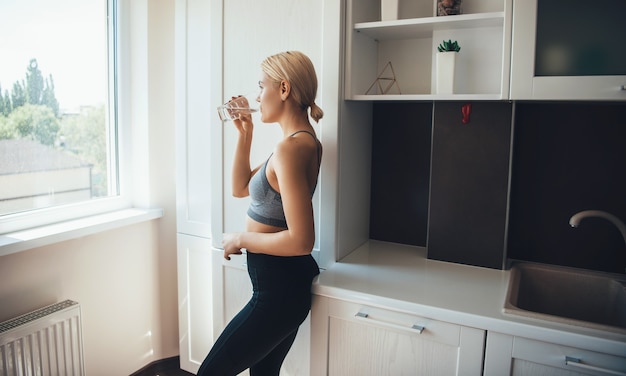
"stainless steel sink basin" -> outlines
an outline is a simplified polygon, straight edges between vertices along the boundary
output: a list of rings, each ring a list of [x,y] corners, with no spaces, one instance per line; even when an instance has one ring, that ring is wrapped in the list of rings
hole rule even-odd
[[[626,333],[626,276],[549,265],[528,263],[517,263],[511,269],[510,279],[504,309],[504,313],[573,325]]]

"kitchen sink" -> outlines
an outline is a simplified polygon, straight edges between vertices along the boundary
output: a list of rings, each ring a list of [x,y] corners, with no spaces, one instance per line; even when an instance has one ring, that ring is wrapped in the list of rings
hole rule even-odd
[[[517,263],[511,268],[509,284],[504,307],[504,313],[543,320],[616,332],[626,333],[626,276],[550,265],[529,263]]]

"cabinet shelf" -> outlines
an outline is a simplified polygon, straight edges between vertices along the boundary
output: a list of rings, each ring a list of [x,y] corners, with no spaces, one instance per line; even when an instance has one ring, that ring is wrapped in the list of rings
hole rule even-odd
[[[430,17],[384,21],[355,23],[354,30],[364,34],[378,41],[420,38],[430,38],[434,30],[452,30],[472,28],[491,27],[501,27],[504,23],[504,12],[492,12],[488,13],[472,14],[439,17]]]
[[[443,100],[441,101],[450,100],[500,100],[505,99],[499,94],[385,94],[377,94],[373,95],[355,95],[346,100],[361,101],[424,101]]]

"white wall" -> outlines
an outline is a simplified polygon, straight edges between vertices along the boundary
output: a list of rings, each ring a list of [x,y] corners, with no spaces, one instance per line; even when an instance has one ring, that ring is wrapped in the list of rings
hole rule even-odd
[[[149,205],[164,208],[165,215],[160,219],[56,244],[0,257],[0,321],[64,299],[71,299],[82,303],[86,372],[90,375],[129,375],[152,361],[178,355],[175,197],[174,67],[173,27],[174,0],[133,0],[133,21],[147,25],[142,37],[134,38],[142,46],[132,46],[133,52],[142,50],[149,66],[144,81],[146,87],[137,89],[138,93],[145,92],[147,97],[138,108],[143,114],[132,119],[145,119],[143,126],[149,133],[147,157],[150,161],[149,178]]]
[[[0,260],[0,321],[24,312],[65,299],[71,299],[81,303],[86,371],[88,375],[104,375],[103,370],[112,375],[127,375],[139,369],[162,351],[161,334],[158,310],[159,306],[157,273],[159,261],[159,254],[157,230],[160,224],[154,221],[40,248],[4,256]]]

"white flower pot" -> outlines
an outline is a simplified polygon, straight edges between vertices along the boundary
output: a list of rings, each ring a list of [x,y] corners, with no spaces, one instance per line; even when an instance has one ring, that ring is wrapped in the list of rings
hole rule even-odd
[[[457,52],[438,52],[436,55],[436,94],[454,94],[455,69],[457,54]]]
[[[394,20],[398,20],[398,6],[399,0],[381,0],[381,21]]]

